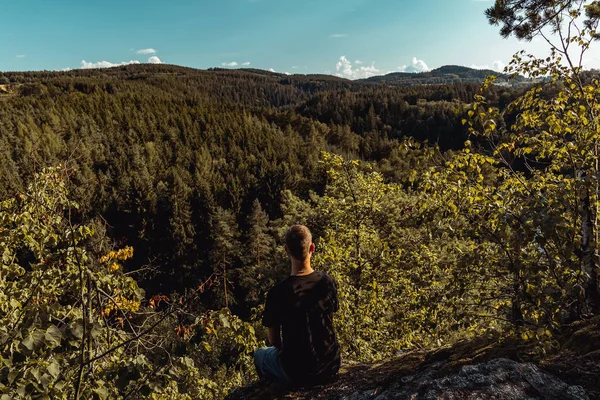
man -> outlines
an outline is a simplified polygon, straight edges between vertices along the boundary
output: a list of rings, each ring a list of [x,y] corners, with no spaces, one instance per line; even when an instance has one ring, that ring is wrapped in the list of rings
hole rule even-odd
[[[268,293],[262,322],[268,329],[268,337],[271,347],[258,349],[254,355],[254,360],[259,376],[287,387],[306,386],[324,383],[336,376],[340,366],[340,351],[336,338],[333,325],[333,313],[338,310],[337,290],[333,279],[324,273],[314,271],[311,266],[311,257],[316,249],[309,229],[302,225],[294,225],[285,234],[285,250],[291,261],[291,276],[274,286]]]

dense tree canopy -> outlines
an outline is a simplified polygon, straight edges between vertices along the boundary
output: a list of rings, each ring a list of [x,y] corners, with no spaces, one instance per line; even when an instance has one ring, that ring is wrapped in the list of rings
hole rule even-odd
[[[539,79],[514,88],[494,84],[493,76],[482,85],[459,83],[404,87],[320,76],[289,76],[254,70],[198,70],[164,65],[130,65],[106,70],[1,74],[0,79],[0,301],[0,355],[5,367],[0,372],[0,393],[11,397],[108,398],[147,396],[158,398],[222,398],[226,391],[253,378],[251,352],[264,336],[253,330],[267,289],[288,273],[289,263],[280,242],[289,224],[304,223],[311,227],[317,244],[314,266],[331,274],[339,284],[340,310],[335,324],[347,360],[374,360],[414,348],[443,344],[479,334],[514,335],[537,342],[538,352],[552,352],[564,323],[600,312],[599,267],[600,85],[594,71],[583,73],[573,43],[584,53],[596,37],[597,4],[578,1],[498,1],[487,13],[492,23],[504,23],[503,32],[527,39],[547,26],[568,29],[587,11],[586,28],[559,39],[546,59],[516,55],[509,71]],[[460,68],[450,67],[441,74],[464,74]]]
[[[76,171],[74,194],[81,206],[80,217],[100,215],[108,221],[110,236],[137,249],[126,268],[141,271],[140,282],[150,293],[178,291],[212,274],[224,244],[214,229],[223,226],[223,215],[239,239],[246,239],[253,228],[248,218],[256,201],[271,220],[281,217],[281,191],[288,190],[305,197],[312,191],[322,193],[325,181],[318,155],[325,150],[374,161],[389,180],[403,180],[406,174],[399,140],[410,137],[439,144],[443,150],[460,148],[466,137],[466,129],[460,122],[462,105],[469,102],[478,89],[474,84],[396,88],[317,76],[288,76],[257,71],[201,71],[169,66],[134,65],[107,70],[28,73],[5,73],[7,93],[0,95],[0,152],[0,197],[5,198],[19,191],[41,166],[64,162]],[[500,105],[508,103],[517,93],[509,88],[493,87],[488,92]],[[228,255],[225,262],[234,272],[252,259]],[[252,284],[247,288],[229,286],[230,290],[246,292]]]

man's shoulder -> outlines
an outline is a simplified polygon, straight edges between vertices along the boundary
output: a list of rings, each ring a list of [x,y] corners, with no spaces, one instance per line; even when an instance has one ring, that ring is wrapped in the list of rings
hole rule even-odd
[[[321,279],[322,281],[326,281],[328,284],[335,285],[335,281],[334,278],[330,275],[324,272],[321,272],[322,276]]]
[[[333,277],[325,272],[321,272],[322,276],[322,279],[325,279],[331,282],[335,281],[334,280]]]
[[[309,279],[310,285],[321,285],[324,283],[329,286],[335,286],[335,280],[331,276],[324,272],[320,271],[315,271],[313,276],[311,277],[308,275],[300,278]],[[293,291],[293,281],[292,277],[287,277],[274,285],[269,289],[268,294],[272,296],[291,291]]]
[[[321,271],[316,271],[315,270],[314,275],[310,280],[315,284],[319,284],[320,285],[324,284],[331,285],[335,285],[335,281],[332,276],[331,276],[325,272]]]
[[[289,282],[289,278],[280,281],[275,284],[269,289],[268,294],[274,295],[274,294],[283,292],[284,291],[288,290],[290,286]]]

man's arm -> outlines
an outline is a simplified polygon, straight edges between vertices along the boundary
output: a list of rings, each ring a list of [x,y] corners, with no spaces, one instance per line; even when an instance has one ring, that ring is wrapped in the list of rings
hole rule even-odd
[[[278,325],[271,327],[268,328],[268,340],[270,345],[280,350],[282,349],[282,343],[281,341],[280,326]]]

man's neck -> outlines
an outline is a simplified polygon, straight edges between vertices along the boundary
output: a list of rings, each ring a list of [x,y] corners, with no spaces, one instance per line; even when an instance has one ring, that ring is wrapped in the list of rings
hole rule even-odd
[[[302,261],[297,261],[299,260],[292,259],[292,265],[291,276],[302,276],[311,274],[314,271],[310,263],[310,259]]]

